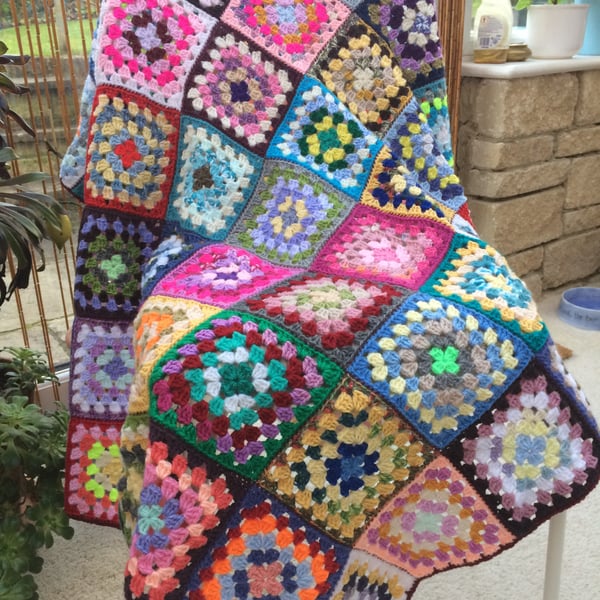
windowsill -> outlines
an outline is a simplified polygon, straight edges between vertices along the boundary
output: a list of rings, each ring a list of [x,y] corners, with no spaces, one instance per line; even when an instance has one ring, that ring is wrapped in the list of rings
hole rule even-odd
[[[511,79],[537,76],[568,72],[600,69],[600,56],[588,56],[578,55],[569,59],[531,59],[521,62],[510,62],[499,64],[492,64],[474,63],[471,57],[465,57],[462,62],[462,77],[470,77],[504,79]]]

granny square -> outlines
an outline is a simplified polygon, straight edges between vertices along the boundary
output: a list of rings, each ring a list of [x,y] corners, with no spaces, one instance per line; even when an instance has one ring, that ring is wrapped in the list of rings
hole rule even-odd
[[[228,307],[256,292],[299,272],[299,270],[276,266],[242,249],[220,244],[213,244],[199,249],[188,259],[170,272],[156,287],[154,291],[157,294],[193,299],[200,302],[222,307]]]
[[[293,68],[305,73],[318,53],[339,28],[349,14],[349,9],[337,0],[326,2],[319,0],[255,0],[249,3],[242,0],[232,0],[222,17],[224,21],[255,41],[268,52]]]
[[[384,146],[374,162],[370,176],[361,197],[360,203],[393,215],[424,217],[447,226],[452,220],[456,213],[451,207],[423,191],[419,186],[414,184],[408,170],[390,150],[387,146]]]
[[[213,31],[210,40],[188,76],[183,107],[187,114],[203,119],[222,130],[225,134],[258,153],[263,152],[287,109],[300,75],[260,49],[251,41],[220,23]]]
[[[452,150],[452,141],[449,120],[449,116],[447,92],[448,92],[445,79],[434,81],[429,81],[423,87],[413,90],[414,96],[419,105],[421,113],[426,117],[428,126],[432,132],[437,146],[450,167],[454,167],[454,156]]]
[[[83,317],[101,317],[115,320],[122,315],[133,315],[138,307],[140,299],[140,276],[144,264],[158,244],[161,222],[142,219],[122,213],[86,209],[83,213],[80,229],[76,264],[74,297],[76,314]]]
[[[77,359],[71,371],[70,384],[70,413],[78,416],[122,421],[127,414],[129,391],[134,373],[133,342],[133,328],[130,323],[109,323],[75,317],[72,331],[72,356]]]
[[[341,369],[324,357],[314,354],[309,348],[282,329],[264,320],[225,311],[201,325],[174,345],[155,367],[149,382],[151,390],[151,416],[194,447],[230,469],[255,480],[264,467],[294,433],[323,403],[341,379]]]
[[[368,177],[369,170],[381,147],[381,142],[375,134],[366,129],[348,109],[318,81],[306,76],[300,84],[290,110],[271,143],[267,152],[267,157],[289,160],[311,170],[340,190],[358,200]]]
[[[414,88],[420,87],[432,71],[443,67],[442,49],[439,43],[438,25],[435,8],[435,0],[367,0],[358,7],[359,14],[374,26],[390,44],[395,55],[400,61],[400,65],[407,80]]]
[[[189,239],[193,236],[186,236],[184,233],[168,235],[168,232],[163,229],[163,235],[159,244],[152,253],[143,267],[141,277],[141,287],[142,299],[145,300],[151,293],[158,281],[174,267],[182,262],[194,253],[198,246],[197,238]]]
[[[159,218],[164,217],[176,159],[178,113],[124,90],[102,87],[97,90],[90,126],[90,137],[88,143],[88,160],[85,179],[86,204]]]
[[[435,134],[429,125],[427,113],[431,114],[431,108],[425,101],[418,105],[417,100],[413,97],[407,110],[398,117],[386,135],[385,140],[392,153],[401,159],[405,167],[404,172],[408,185],[414,185],[455,210],[464,202],[464,194],[458,179],[446,157],[435,143]]]
[[[488,315],[504,327],[520,335],[534,351],[539,350],[547,340],[548,332],[538,313],[536,305],[527,287],[514,273],[503,256],[493,247],[478,239],[456,234],[450,250],[436,272],[423,288],[429,292],[472,306]]]
[[[382,134],[402,111],[412,96],[411,90],[407,86],[401,69],[391,50],[369,26],[357,17],[351,17],[325,50],[311,69],[310,75],[318,79],[347,106],[365,127],[372,131]]]
[[[210,240],[223,240],[251,195],[261,171],[261,159],[230,139],[214,128],[199,120],[183,115],[180,126],[181,135],[175,181],[172,189],[167,217],[183,230],[190,230]]]
[[[82,520],[97,522],[115,527],[119,527],[118,508],[119,493],[118,486],[122,473],[120,449],[120,432],[121,422],[98,421],[72,416],[69,424],[66,457],[66,472],[67,484],[65,490],[65,511],[70,517]]]
[[[329,239],[315,260],[311,268],[315,270],[340,276],[364,278],[417,290],[436,269],[452,239],[452,231],[446,226],[424,218],[399,217],[360,205],[355,207],[350,215]]]
[[[149,390],[146,382],[156,363],[169,348],[192,329],[208,318],[220,312],[219,308],[187,299],[155,295],[142,305],[133,325],[134,329],[132,338],[135,344],[135,360],[136,368],[131,384],[129,411],[134,414],[148,411],[150,404]]]
[[[426,467],[411,483],[406,486],[386,505],[357,542],[356,547],[378,557],[418,578],[461,565],[480,561],[484,557],[489,557],[497,553],[504,547],[513,543],[514,537],[498,520],[471,486],[444,457],[440,456]]]
[[[171,0],[155,0],[146,4],[129,0],[107,0],[103,6],[103,19],[97,33],[98,55],[97,84],[106,83],[124,87],[144,95],[157,102],[177,109],[181,107],[185,77],[190,70],[216,22],[214,18],[188,4]]]
[[[226,528],[203,561],[199,570],[188,588],[189,597],[200,600],[247,598],[268,600],[329,599],[349,554],[348,548],[334,542],[306,523],[285,506],[256,487],[251,487],[237,513],[229,521]]]
[[[325,240],[324,232],[339,225],[355,203],[352,199],[303,168],[283,161],[267,160],[259,184],[251,201],[239,221],[230,240],[235,241],[249,250],[273,262],[293,266],[308,266]]]
[[[94,80],[89,73],[85,80],[80,101],[80,106],[79,121],[76,133],[67,150],[60,165],[59,173],[62,184],[74,194],[78,200],[83,200],[83,191],[78,189],[81,185],[86,171],[87,153],[87,147],[92,109],[94,101],[96,89],[96,85]]]
[[[562,359],[554,342],[549,338],[545,346],[536,356],[537,361],[542,364],[553,380],[557,381],[560,385],[564,387],[567,396],[574,402],[582,416],[594,430],[598,428],[598,423],[591,411],[591,407],[588,398],[571,373],[570,373]]]
[[[307,273],[288,280],[245,301],[248,309],[282,324],[297,335],[305,338],[340,364],[346,364],[369,334],[402,299],[402,291],[389,285],[320,274]]]
[[[573,422],[578,415],[565,403],[566,394],[534,360],[510,388],[505,396],[481,422],[468,431],[460,442],[462,449],[460,468],[472,478],[480,494],[509,529],[518,535],[529,531],[548,518],[553,509],[573,502],[591,477],[594,483],[599,476],[594,471],[600,455],[600,446],[585,422]]]
[[[519,374],[533,355],[522,341],[499,328],[483,315],[472,313],[460,305],[418,293],[409,297],[365,345],[349,369],[351,373],[383,396],[432,444],[440,448],[444,447],[486,411]]]
[[[184,586],[188,577],[182,571],[192,564],[199,551],[207,544],[212,533],[231,509],[235,497],[229,489],[229,483],[225,475],[215,475],[210,467],[203,463],[190,464],[187,451],[179,453],[169,452],[168,446],[162,442],[154,442],[147,448],[143,487],[140,493],[140,504],[138,508],[138,518],[130,549],[130,555],[125,571],[131,598],[163,597]]]
[[[400,420],[395,412],[381,400],[350,379],[345,379],[332,398],[269,466],[261,483],[306,518],[340,541],[352,543],[388,499],[430,461],[434,450],[416,436],[412,429]]]
[[[355,598],[360,598],[366,600],[408,600],[416,584],[416,579],[404,571],[399,569],[365,552],[358,550],[353,550],[350,555],[331,600],[347,600]]]

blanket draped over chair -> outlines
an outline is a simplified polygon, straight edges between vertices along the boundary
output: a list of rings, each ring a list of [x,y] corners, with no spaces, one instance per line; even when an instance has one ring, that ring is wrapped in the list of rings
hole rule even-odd
[[[421,579],[463,564],[474,564],[508,548],[558,512],[582,500],[598,481],[599,435],[585,397],[563,365],[528,290],[497,251],[476,236],[453,164],[443,65],[433,0],[103,0],[82,99],[79,131],[61,165],[62,182],[84,201],[76,264],[69,436],[65,506],[73,518],[122,527],[132,546],[124,577],[126,598],[337,600],[359,598],[398,600],[411,597]]]

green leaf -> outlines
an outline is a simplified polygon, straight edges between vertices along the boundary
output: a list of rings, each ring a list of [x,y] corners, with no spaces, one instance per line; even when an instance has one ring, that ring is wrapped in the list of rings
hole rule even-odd
[[[0,41],[0,55],[2,55],[6,54],[7,51],[8,53],[8,47],[4,42]]]
[[[51,179],[50,175],[46,173],[40,172],[31,172],[29,173],[23,174],[12,178],[8,180],[0,180],[0,187],[15,186],[34,182],[45,181]]]
[[[11,119],[15,121],[24,131],[28,133],[31,137],[36,138],[36,132],[32,128],[19,114],[12,110],[8,110],[7,115],[11,117]]]
[[[19,158],[12,147],[6,146],[8,147],[0,148],[0,162],[9,162],[15,160]]]
[[[16,94],[20,94],[20,87],[11,80],[6,74],[0,72],[0,87],[8,91]]]

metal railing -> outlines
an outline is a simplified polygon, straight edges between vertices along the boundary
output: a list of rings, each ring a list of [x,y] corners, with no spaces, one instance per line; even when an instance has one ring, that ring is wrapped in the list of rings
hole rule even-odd
[[[60,157],[66,150],[77,129],[80,96],[87,71],[88,55],[99,6],[97,0],[4,0],[0,5],[0,39],[8,46],[10,54],[31,55],[31,60],[24,67],[8,66],[10,77],[30,89],[30,93],[22,96],[9,95],[10,107],[31,124],[37,135],[34,140],[15,125],[5,132],[9,144],[14,147],[20,159],[11,165],[14,174],[32,171],[44,171],[52,176],[43,186],[43,192],[64,198],[68,195],[61,187],[58,176]],[[60,253],[50,242],[46,246],[46,269],[41,272],[34,272],[28,289],[14,292],[13,297],[0,308],[0,346],[26,346],[47,353],[51,367],[58,370],[69,362],[65,336],[73,315],[72,293],[74,272],[75,248],[72,240]],[[79,209],[75,202],[68,206],[75,232],[78,228]],[[9,261],[9,268],[14,271],[14,264]]]

